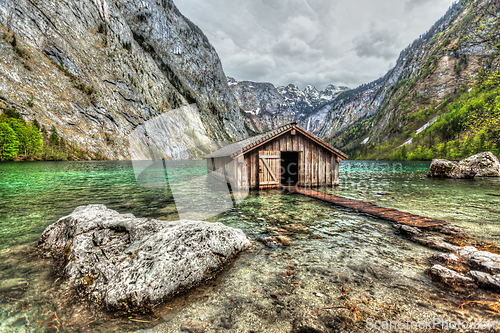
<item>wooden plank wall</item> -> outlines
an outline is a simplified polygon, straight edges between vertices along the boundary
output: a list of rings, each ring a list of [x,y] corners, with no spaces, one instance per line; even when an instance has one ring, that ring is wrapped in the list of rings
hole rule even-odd
[[[279,188],[281,184],[281,173],[280,154],[280,151],[259,151],[259,189],[270,188]],[[267,162],[267,167],[263,164]],[[277,145],[273,144],[273,148]]]
[[[248,186],[252,189],[259,189],[259,152],[264,151],[278,151],[282,152],[291,151],[299,152],[299,169],[298,186],[306,187],[329,186],[337,186],[339,181],[338,170],[338,161],[337,156],[308,138],[297,131],[295,135],[291,135],[291,130],[249,152],[244,157],[244,162],[232,161],[230,157],[214,159],[216,171],[212,171],[211,163],[209,159],[207,161],[207,170],[217,178],[223,180],[225,179],[233,181],[239,186],[244,187]]]

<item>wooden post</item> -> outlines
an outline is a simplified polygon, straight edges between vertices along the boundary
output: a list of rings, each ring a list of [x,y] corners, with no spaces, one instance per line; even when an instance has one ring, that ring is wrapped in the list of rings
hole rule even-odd
[[[333,186],[338,186],[340,185],[339,180],[339,164],[341,160],[337,155],[335,158],[334,156],[333,172],[333,176],[332,183],[333,181]]]

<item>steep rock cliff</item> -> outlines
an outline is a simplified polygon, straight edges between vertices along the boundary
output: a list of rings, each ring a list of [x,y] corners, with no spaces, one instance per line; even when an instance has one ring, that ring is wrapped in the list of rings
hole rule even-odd
[[[150,131],[141,131],[144,141],[161,141],[175,151],[185,151],[190,157],[203,155],[211,141],[231,141],[246,138],[245,120],[229,87],[218,56],[206,37],[199,28],[182,15],[171,0],[58,0],[45,2],[34,0],[5,0],[0,3],[0,97],[3,107],[14,107],[29,121],[36,119],[49,129],[53,124],[66,141],[94,154],[114,159],[130,159],[129,137],[137,127],[161,115],[164,122],[172,115],[171,127],[177,130],[174,135],[146,126]],[[166,152],[167,158],[176,158]]]

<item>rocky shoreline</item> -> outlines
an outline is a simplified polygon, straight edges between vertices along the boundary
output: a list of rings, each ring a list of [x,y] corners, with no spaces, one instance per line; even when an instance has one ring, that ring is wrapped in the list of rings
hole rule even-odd
[[[397,232],[410,240],[435,250],[446,251],[434,253],[430,261],[434,265],[424,272],[435,282],[443,287],[457,291],[463,291],[469,289],[475,289],[479,287],[496,291],[500,290],[500,254],[482,250],[474,246],[459,246],[448,241],[454,237],[446,238],[442,236],[455,236],[455,243],[458,238],[467,241],[466,236],[461,229],[454,227],[444,227],[438,228],[433,232],[423,231],[417,228],[404,225],[394,225]],[[495,247],[497,253],[499,249]]]
[[[407,255],[418,255],[422,259],[405,258],[406,264],[392,268],[390,257],[372,256],[368,247],[336,251],[316,237],[311,226],[296,222],[266,227],[262,233],[253,236],[254,243],[239,229],[202,221],[162,221],[136,217],[130,214],[121,214],[102,205],[79,206],[73,213],[58,220],[44,231],[38,245],[39,253],[52,260],[59,287],[68,304],[90,302],[96,311],[102,309],[111,316],[126,317],[132,322],[148,324],[150,328],[139,332],[155,333],[173,329],[194,333],[215,332],[221,329],[233,332],[280,332],[284,329],[293,332],[351,332],[371,318],[414,318],[429,319],[441,314],[445,318],[467,318],[467,312],[442,312],[448,305],[442,301],[451,297],[462,305],[470,298],[487,304],[491,301],[491,291],[500,291],[500,247],[490,244],[483,244],[470,238],[459,227],[447,226],[424,228],[384,223],[386,240],[405,251],[408,240],[423,247]],[[470,178],[497,175],[496,170],[500,173],[500,162],[490,153],[481,153],[458,163],[442,160],[434,160],[429,170],[428,177]],[[412,274],[404,273],[406,265],[411,265]],[[68,324],[56,317],[61,328]],[[431,290],[418,291],[422,286]],[[314,247],[307,239],[314,239]]]
[[[165,322],[143,332],[161,332],[174,328],[189,332],[215,332],[220,329],[232,331],[262,331],[277,332],[284,327],[291,332],[349,332],[359,324],[352,324],[374,316],[389,319],[405,314],[432,318],[433,313],[440,313],[438,302],[448,293],[456,294],[456,298],[465,297],[464,292],[483,289],[487,293],[500,287],[500,255],[485,251],[481,247],[462,246],[472,243],[460,228],[448,226],[427,230],[394,224],[392,233],[404,243],[408,240],[439,252],[426,251],[428,259],[418,265],[438,287],[418,303],[415,298],[412,283],[376,258],[355,264],[348,261],[355,253],[341,252],[349,268],[330,267],[328,257],[318,261],[325,245],[320,239],[308,265],[296,255],[311,253],[307,249],[299,250],[298,240],[304,237],[313,237],[312,230],[299,223],[294,223],[277,228],[267,228],[268,237],[252,243],[241,231],[215,223],[184,221],[185,227],[180,232],[168,233],[166,229],[180,228],[179,223],[136,218],[129,214],[120,214],[101,205],[92,205],[78,208],[72,213],[47,228],[40,241],[39,249],[53,260],[67,290],[73,289],[75,302],[82,302],[81,297],[120,316],[128,316],[129,320],[152,324],[162,318]],[[398,294],[402,301],[382,303],[379,298],[389,291]],[[184,282],[183,278],[201,270],[203,274],[197,274],[198,279]],[[213,266],[207,264],[192,265],[197,260],[217,263]],[[277,323],[266,327],[257,324],[263,320]],[[432,306],[425,311],[421,308],[427,298]],[[219,271],[231,267],[220,281]],[[172,246],[161,245],[168,240]],[[193,234],[204,234],[201,239]],[[172,257],[177,266],[171,266]],[[180,263],[186,257],[192,259]],[[162,237],[151,237],[158,233]],[[276,269],[271,263],[276,261]]]

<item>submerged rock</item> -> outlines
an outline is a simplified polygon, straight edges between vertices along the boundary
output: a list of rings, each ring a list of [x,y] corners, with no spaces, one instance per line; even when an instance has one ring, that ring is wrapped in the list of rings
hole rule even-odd
[[[188,321],[183,323],[181,326],[180,330],[183,331],[190,333],[203,333],[208,325],[208,323],[203,322],[196,320],[190,320]]]
[[[412,237],[417,236],[422,234],[422,232],[420,229],[406,225],[402,224],[394,224],[393,227],[394,228],[401,234],[408,237]]]
[[[440,265],[434,265],[429,269],[425,272],[430,276],[433,281],[451,288],[460,290],[463,289],[470,289],[477,288],[477,286],[474,282],[474,280],[466,276],[448,268],[444,267]]]
[[[415,227],[404,225],[397,224],[393,226],[396,230],[396,232],[404,236],[417,243],[421,244],[430,248],[439,250],[444,251],[454,252],[460,249],[459,247],[451,244],[447,242],[444,238],[436,236],[432,234],[424,232],[419,229]]]
[[[63,267],[63,275],[67,278],[70,285],[74,286],[84,295],[109,309],[119,309],[127,311],[136,311],[149,310],[151,306],[182,292],[212,277],[223,268],[224,264],[238,253],[251,245],[250,241],[241,230],[228,227],[220,223],[182,220],[170,222],[136,217],[131,214],[121,214],[102,205],[90,205],[76,208],[73,213],[60,219],[45,230],[39,243],[40,248],[49,252]]]
[[[276,239],[279,243],[285,246],[291,245],[290,244],[290,238],[289,238],[286,236],[277,236]]]
[[[453,226],[444,226],[439,229],[439,232],[444,233],[442,234],[461,236],[465,236],[465,234],[463,230],[461,228]]]
[[[285,225],[281,227],[292,233],[296,233],[301,234],[299,233],[308,234],[313,232],[307,227],[299,223],[293,223],[286,225]]]
[[[272,227],[268,227],[267,226],[266,231],[272,233],[279,235],[287,235],[291,233],[287,230],[282,228]]]
[[[472,156],[467,158],[460,161],[459,166],[463,167],[464,169],[468,169],[474,172],[476,177],[500,177],[500,162],[498,158],[490,152],[484,152]]]
[[[445,177],[450,178],[453,171],[458,165],[458,163],[456,162],[450,161],[443,159],[433,159],[428,171],[427,176],[430,177]]]
[[[323,323],[319,320],[317,316],[316,316],[310,312],[299,312],[296,317],[293,323],[293,333],[324,333],[328,332],[328,330]]]
[[[281,235],[279,236],[275,236],[266,238],[261,240],[264,244],[270,247],[275,247],[279,245],[282,246],[289,246],[290,244],[290,238],[289,238],[286,236]]]
[[[470,273],[471,275],[479,286],[491,289],[500,290],[500,274],[494,275],[478,271],[471,271]]]
[[[29,282],[24,279],[20,278],[13,278],[11,279],[6,279],[0,280],[0,293],[2,292],[6,292],[14,290],[21,290],[26,288],[29,286]]]

